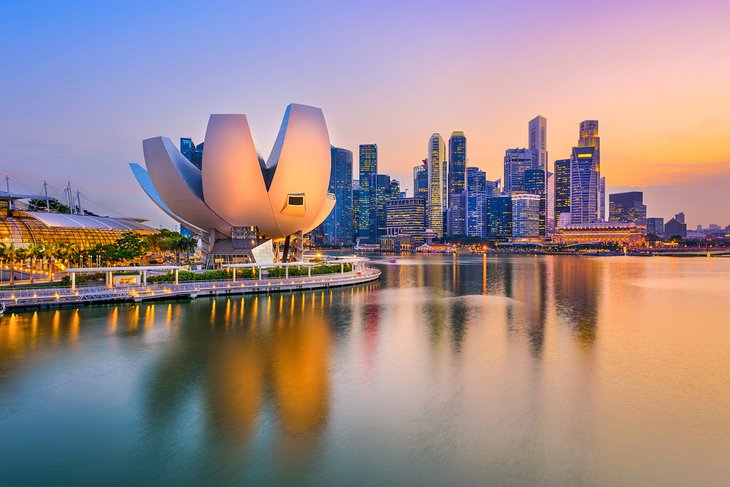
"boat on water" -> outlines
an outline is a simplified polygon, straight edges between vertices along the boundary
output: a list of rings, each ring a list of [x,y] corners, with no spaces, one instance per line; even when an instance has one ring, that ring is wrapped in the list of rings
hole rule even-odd
[[[0,316],[3,315],[6,310],[6,307],[4,303],[2,302],[0,302]]]

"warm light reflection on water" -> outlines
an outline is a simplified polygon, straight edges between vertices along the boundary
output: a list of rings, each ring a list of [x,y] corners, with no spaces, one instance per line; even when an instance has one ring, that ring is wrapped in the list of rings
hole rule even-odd
[[[725,310],[730,288],[730,259],[446,256],[381,261],[382,281],[367,286],[290,294],[247,296],[9,314],[0,320],[0,467],[5,484],[53,484],[61,477],[71,483],[160,483],[181,485],[284,484],[579,485],[723,485],[730,475],[730,327]]]

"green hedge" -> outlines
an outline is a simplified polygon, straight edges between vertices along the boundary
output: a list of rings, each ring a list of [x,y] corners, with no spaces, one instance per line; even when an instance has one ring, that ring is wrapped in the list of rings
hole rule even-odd
[[[337,273],[341,272],[341,268],[340,264],[332,264],[330,265],[323,264],[312,267],[311,272],[312,275],[317,275]],[[290,266],[287,274],[291,277],[302,276],[307,276],[309,273],[307,266]],[[280,278],[285,277],[286,272],[284,267],[276,267],[267,270],[269,278]],[[352,264],[348,263],[344,263],[344,271],[348,272],[352,270]]]
[[[178,274],[179,282],[208,281],[223,280],[232,280],[232,272],[225,270],[210,270],[199,273],[181,270]],[[174,282],[174,273],[171,272],[166,274],[151,276],[147,279],[148,283]],[[246,279],[251,279],[257,277],[254,269],[238,269],[236,272],[237,278]]]

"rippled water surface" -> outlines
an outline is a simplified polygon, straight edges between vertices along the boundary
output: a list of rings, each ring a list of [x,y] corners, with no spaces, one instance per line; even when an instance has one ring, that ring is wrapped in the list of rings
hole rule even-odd
[[[293,294],[209,299],[195,301],[98,307],[8,315],[0,319],[0,485],[620,485],[730,485],[730,259],[443,256],[379,261],[383,279],[369,286]]]

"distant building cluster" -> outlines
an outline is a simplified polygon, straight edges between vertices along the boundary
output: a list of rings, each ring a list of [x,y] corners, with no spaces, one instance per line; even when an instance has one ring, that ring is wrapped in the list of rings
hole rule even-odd
[[[485,172],[469,163],[467,138],[463,131],[453,131],[447,141],[437,132],[428,139],[425,158],[413,167],[413,195],[401,191],[400,182],[379,171],[378,144],[363,144],[358,147],[358,168],[355,172],[353,151],[332,146],[329,191],[337,197],[334,209],[324,222],[311,233],[312,242],[321,246],[377,246],[386,251],[414,250],[433,239],[449,240],[476,239],[508,244],[539,244],[549,242],[568,245],[598,243],[626,245],[641,245],[649,234],[665,239],[676,235],[686,238],[688,233],[682,212],[665,223],[663,218],[648,217],[642,191],[609,194],[607,203],[605,178],[601,174],[601,146],[598,120],[585,120],[579,123],[577,143],[566,158],[554,160],[550,171],[547,145],[547,118],[538,116],[528,122],[527,147],[505,149],[503,179],[488,180]],[[194,165],[201,167],[203,144],[195,145],[190,138],[182,138],[181,151]],[[704,232],[721,229],[716,225]]]

